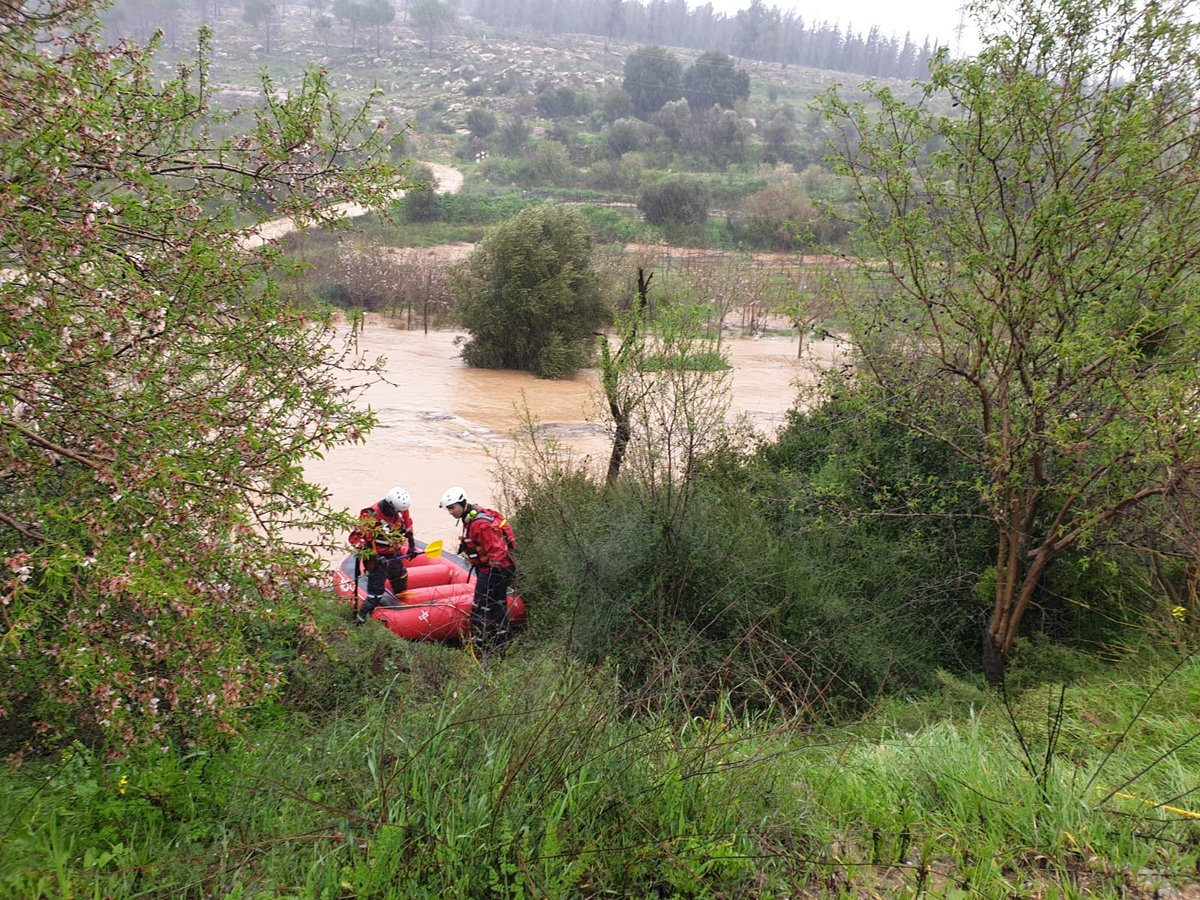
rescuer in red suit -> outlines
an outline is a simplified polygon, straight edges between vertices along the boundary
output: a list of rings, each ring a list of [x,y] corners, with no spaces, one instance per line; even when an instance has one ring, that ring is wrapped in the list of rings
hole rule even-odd
[[[462,533],[459,552],[467,557],[476,571],[476,583],[471,616],[471,633],[477,648],[483,654],[506,643],[509,633],[507,591],[515,572],[514,550],[515,540],[512,528],[500,513],[468,502],[462,487],[451,487],[443,495],[439,505],[461,523]]]
[[[412,519],[409,512],[411,497],[405,489],[395,486],[382,499],[372,506],[361,510],[359,527],[350,534],[349,541],[357,549],[368,576],[366,599],[356,611],[355,624],[363,624],[384,598],[385,582],[390,582],[394,594],[400,595],[407,587],[407,571],[404,565],[405,558],[412,559],[417,553],[414,540]]]

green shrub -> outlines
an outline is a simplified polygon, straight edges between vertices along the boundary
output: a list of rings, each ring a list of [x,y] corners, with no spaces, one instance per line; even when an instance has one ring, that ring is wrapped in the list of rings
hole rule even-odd
[[[594,101],[592,95],[584,92],[577,92],[565,87],[545,88],[537,94],[536,104],[539,115],[548,118],[579,117],[587,115],[593,107]]]
[[[647,240],[646,227],[639,221],[623,211],[609,207],[584,205],[577,208],[586,221],[597,243],[602,244],[618,243],[622,244]]]
[[[820,215],[798,180],[790,179],[772,184],[746,199],[742,206],[742,212],[747,221],[748,238],[757,246],[780,251],[804,250],[814,245],[816,234],[814,226]]]
[[[528,201],[516,194],[510,193],[495,195],[458,193],[439,195],[436,204],[438,218],[443,221],[458,224],[487,225],[499,223],[511,218],[528,206]]]
[[[489,109],[481,108],[473,108],[466,114],[466,125],[473,137],[486,138],[498,128],[498,120],[496,114]]]
[[[434,190],[437,181],[428,166],[418,165],[412,168],[410,174],[413,184],[407,189],[403,202],[403,217],[406,222],[428,222],[437,218],[437,196]]]
[[[662,226],[679,226],[702,227],[708,218],[709,194],[703,182],[698,179],[675,177],[645,184],[642,188],[638,200],[638,206],[649,223]]]

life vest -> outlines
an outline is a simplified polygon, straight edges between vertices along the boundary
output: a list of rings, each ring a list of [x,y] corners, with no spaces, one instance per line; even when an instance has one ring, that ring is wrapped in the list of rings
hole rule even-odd
[[[349,540],[352,545],[360,549],[367,548],[377,555],[392,555],[404,552],[406,548],[407,537],[412,531],[412,521],[409,512],[405,510],[389,515],[382,510],[380,502],[359,512],[362,524],[350,534]]]
[[[515,533],[505,518],[498,511],[476,506],[470,506],[462,518],[462,552],[474,567],[484,569],[494,566],[513,565],[512,553],[515,548]],[[485,545],[481,535],[493,529],[498,533],[502,542],[493,542],[490,548]]]

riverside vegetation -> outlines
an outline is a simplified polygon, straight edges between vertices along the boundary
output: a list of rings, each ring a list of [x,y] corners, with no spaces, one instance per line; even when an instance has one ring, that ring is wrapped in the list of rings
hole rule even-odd
[[[1197,27],[1182,7],[1016,0],[982,12],[1005,25],[971,61],[934,55],[927,94],[906,99],[887,89],[825,95],[828,132],[848,135],[827,198],[860,218],[853,240],[832,232],[851,263],[773,270],[636,272],[637,254],[592,253],[605,213],[543,206],[495,214],[512,199],[408,198],[339,249],[328,231],[248,249],[243,228],[279,211],[313,219],[339,199],[387,207],[399,177],[419,193],[422,173],[394,166],[398,138],[362,107],[340,103],[319,71],[284,99],[271,82],[250,120],[212,109],[205,31],[197,63],[165,81],[152,75],[154,48],[104,47],[87,3],[69,1],[0,12],[0,146],[5,166],[2,390],[4,587],[0,726],[3,896],[466,897],[874,897],[1189,897],[1199,893],[1200,497],[1194,423],[1200,358],[1195,244]],[[591,324],[555,335],[552,315],[518,362],[554,375],[581,364],[595,339],[616,441],[603,475],[526,424],[499,471],[520,541],[520,583],[533,620],[506,655],[481,665],[457,648],[403,644],[381,629],[351,629],[315,556],[285,539],[294,529],[341,531],[347,523],[302,476],[302,458],[370,429],[339,372],[347,360],[328,302],[359,308],[385,236],[424,226],[440,210],[478,219],[480,245],[463,268],[410,274],[444,293],[420,318],[461,322],[483,363],[507,344],[509,323],[488,308],[515,293],[561,311],[579,289]],[[843,329],[854,353],[770,440],[726,425],[721,335],[738,284],[790,324]],[[412,323],[417,302],[386,291],[371,303]],[[675,222],[676,236],[702,241],[709,224]],[[694,211],[698,179],[671,187]],[[563,173],[555,150],[528,157]]]

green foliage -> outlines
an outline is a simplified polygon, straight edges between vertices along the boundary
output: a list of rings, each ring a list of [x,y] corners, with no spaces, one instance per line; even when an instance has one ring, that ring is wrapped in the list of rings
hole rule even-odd
[[[531,133],[531,126],[520,116],[516,116],[505,121],[501,127],[500,136],[500,142],[505,152],[511,156],[516,155],[523,148]]]
[[[703,372],[710,372],[719,371],[731,368],[723,356],[716,351],[705,350],[683,356],[666,357],[655,355],[647,358],[645,365],[647,371],[654,372],[670,369]]]
[[[1085,553],[1124,517],[1173,487],[1200,452],[1193,399],[1200,365],[1200,267],[1193,251],[1200,226],[1200,149],[1194,108],[1200,70],[1197,25],[1184,2],[1148,7],[1066,0],[986,4],[984,50],[973,60],[937,56],[921,103],[903,103],[883,86],[871,91],[879,111],[829,95],[825,110],[843,129],[842,174],[853,178],[861,203],[856,213],[864,241],[861,271],[876,287],[864,303],[849,304],[862,376],[881,387],[880,400],[896,419],[957,449],[980,473],[976,490],[996,529],[994,612],[987,641],[989,675],[997,681],[1028,609],[1055,559],[1072,548]]]
[[[761,135],[765,149],[764,161],[772,164],[782,161],[794,163],[800,162],[793,143],[797,135],[795,110],[789,104],[775,110],[761,130]]]
[[[479,138],[487,138],[497,129],[499,121],[495,113],[488,109],[480,108],[473,108],[466,114],[466,124],[472,135]]]
[[[644,184],[638,198],[638,207],[650,224],[665,226],[702,227],[708,218],[709,194],[702,180],[683,177],[674,177]]]
[[[522,638],[507,657],[482,668],[460,651],[392,642],[392,650],[361,629],[335,652],[377,663],[353,707],[326,711],[317,722],[280,706],[247,743],[213,755],[147,749],[115,762],[75,745],[59,757],[0,770],[0,820],[6,823],[6,852],[0,863],[0,895],[38,900],[68,896],[169,895],[186,886],[210,896],[530,896],[529,883],[551,896],[644,894],[646,886],[677,896],[774,896],[839,891],[857,896],[931,893],[930,885],[970,884],[975,895],[1009,896],[1015,881],[1041,896],[1129,897],[1131,871],[1162,894],[1192,884],[1198,855],[1190,791],[1200,762],[1191,714],[1200,696],[1200,667],[1142,660],[1090,673],[1066,690],[1060,712],[1045,688],[1010,694],[1008,707],[978,685],[944,677],[940,691],[922,700],[896,701],[860,724],[830,728],[739,715],[725,696],[676,695],[679,713],[663,714],[630,704],[607,663],[587,669]],[[1026,772],[1030,756],[1046,774],[1039,785]]]
[[[682,78],[683,95],[693,111],[706,111],[715,105],[732,109],[737,101],[748,99],[750,92],[750,78],[746,71],[735,67],[734,60],[725,53],[711,50],[700,55],[684,72]]]
[[[623,90],[632,98],[634,115],[644,118],[656,112],[665,104],[682,97],[682,66],[673,54],[661,47],[640,47],[627,57],[624,64]]]
[[[819,242],[818,224],[823,219],[798,180],[790,179],[772,184],[746,199],[742,206],[742,213],[746,218],[749,239],[757,245],[780,251],[804,250],[812,247]]]
[[[635,112],[632,97],[624,90],[609,90],[600,96],[600,107],[603,112],[604,121],[611,123],[621,119],[633,116]]]
[[[639,119],[625,118],[615,122],[604,132],[604,144],[606,153],[613,157],[620,157],[627,153],[641,149],[646,142],[645,125]]]
[[[546,118],[574,117],[585,116],[592,110],[594,102],[591,94],[584,92],[577,92],[567,87],[545,88],[537,94],[536,105],[538,114]]]
[[[569,157],[566,147],[558,141],[547,140],[538,143],[532,161],[532,170],[535,184],[555,186],[571,186],[576,182],[577,172]]]
[[[678,99],[666,103],[652,115],[651,120],[662,132],[676,149],[683,149],[692,137],[693,133],[693,118],[689,107],[685,100]]]
[[[433,220],[461,225],[490,225],[502,222],[516,215],[529,204],[516,191],[495,194],[460,193],[432,195],[430,204]]]
[[[203,741],[229,734],[280,680],[272,654],[307,617],[309,582],[325,568],[317,558],[281,543],[284,529],[320,529],[330,520],[324,494],[301,477],[301,459],[363,433],[372,417],[354,408],[333,374],[342,346],[328,321],[309,318],[282,301],[271,277],[274,255],[232,224],[259,221],[264,199],[284,214],[326,221],[333,201],[381,202],[394,186],[394,169],[375,161],[386,156],[386,136],[367,125],[365,109],[345,119],[323,76],[312,72],[283,99],[268,79],[251,130],[237,138],[217,139],[221,116],[209,109],[207,32],[202,32],[198,63],[163,81],[150,52],[130,44],[105,47],[85,5],[57,7],[57,53],[46,57],[37,18],[11,17],[0,36],[0,132],[0,167],[6,173],[0,227],[3,374],[0,379],[0,469],[4,471],[0,555],[4,559],[1,715],[6,751],[82,738],[120,752],[140,742]]]
[[[407,188],[402,207],[404,220],[410,223],[432,221],[438,217],[437,196],[435,192],[436,180],[432,172],[427,166],[417,165],[410,170],[411,185]]]
[[[711,107],[706,111],[694,114],[693,136],[697,143],[692,151],[712,165],[722,168],[726,166],[746,162],[749,127],[735,111],[718,107]]]
[[[570,208],[545,204],[529,207],[487,235],[455,278],[454,288],[459,318],[471,336],[463,348],[463,357],[470,366],[525,369],[544,377],[564,377],[588,362],[592,351],[591,332],[607,320],[608,314],[591,261],[592,241],[583,217]]]
[[[586,183],[593,188],[606,191],[618,191],[627,196],[633,196],[642,182],[644,173],[641,155],[634,153],[630,153],[618,158],[595,160],[586,176]]]
[[[586,222],[597,243],[602,244],[624,244],[644,241],[647,237],[645,225],[624,211],[605,206],[582,205],[577,209]]]
[[[529,188],[534,186],[537,181],[537,175],[531,160],[524,158],[488,157],[483,163],[479,170],[482,177],[492,184],[496,186]]]

